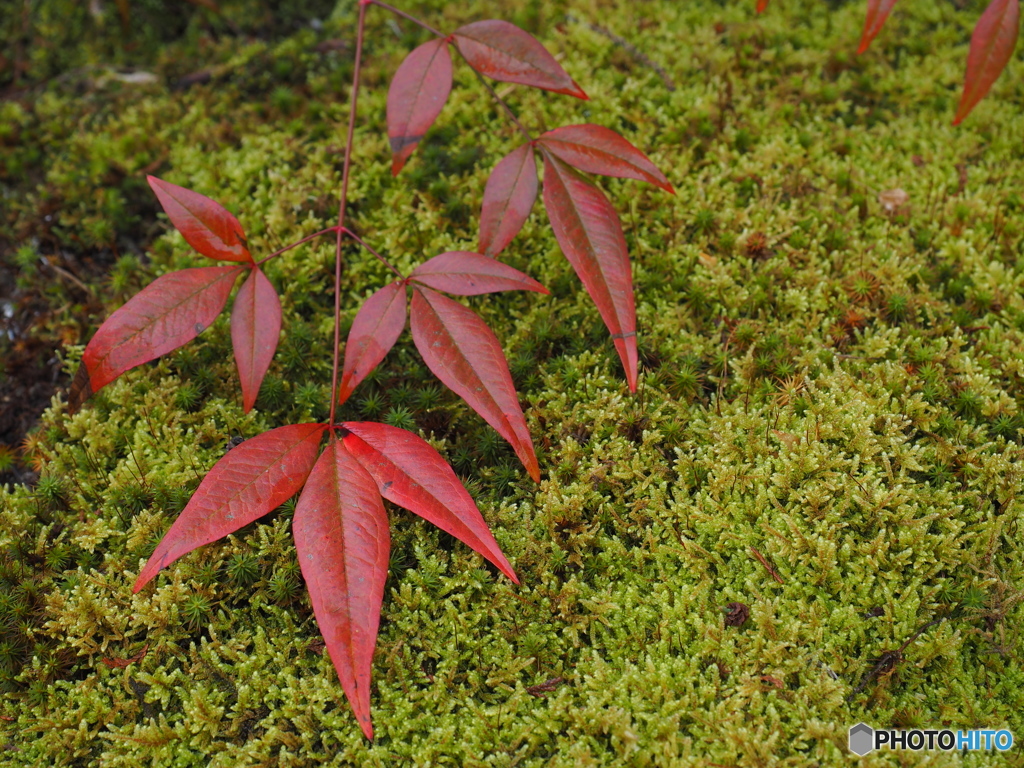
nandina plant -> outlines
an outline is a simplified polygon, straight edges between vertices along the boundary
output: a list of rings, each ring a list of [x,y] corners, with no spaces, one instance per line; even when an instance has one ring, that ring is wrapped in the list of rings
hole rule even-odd
[[[988,92],[1011,58],[1018,38],[1020,17],[1019,0],[992,0],[978,20],[972,35],[967,61],[964,86],[953,124],[959,125]],[[865,52],[884,25],[897,0],[868,0],[865,24],[857,51],[860,55]],[[761,15],[766,9],[770,0],[757,0],[756,12]]]
[[[539,191],[537,158],[544,164],[543,200],[557,240],[608,327],[631,391],[636,389],[638,372],[635,308],[627,249],[619,217],[605,195],[584,173],[640,179],[673,192],[665,177],[644,154],[613,130],[590,124],[565,126],[534,136],[484,78],[520,84],[587,99],[583,91],[534,37],[504,20],[472,22],[448,35],[379,0],[360,0],[354,69],[337,223],[255,261],[239,221],[213,199],[151,176],[148,180],[170,221],[199,254],[229,264],[188,268],[159,277],[106,319],[88,344],[68,397],[71,410],[124,372],[182,346],[207,329],[224,308],[240,277],[229,324],[245,412],[252,408],[275,351],[283,324],[280,299],[260,265],[316,237],[335,236],[334,329],[330,414],[327,423],[286,424],[240,443],[211,469],[140,572],[133,590],[138,592],[165,567],[197,547],[218,540],[266,514],[297,493],[292,535],[316,619],[346,696],[365,735],[372,739],[370,676],[389,558],[389,525],[383,499],[416,513],[472,547],[515,583],[518,579],[469,494],[439,453],[418,435],[392,426],[369,422],[337,422],[336,410],[394,346],[409,320],[414,343],[428,368],[509,442],[532,479],[540,481],[539,463],[500,343],[477,313],[445,295],[472,296],[507,290],[548,291],[533,278],[497,260],[528,218]],[[483,193],[478,250],[440,253],[404,275],[345,224],[366,15],[373,4],[423,26],[436,37],[412,51],[397,70],[389,89],[386,114],[394,174],[398,174],[442,109],[452,86],[452,49],[458,52],[516,125],[524,140],[495,166]],[[374,292],[356,312],[342,356],[339,329],[342,242],[351,239],[387,266],[397,278]]]

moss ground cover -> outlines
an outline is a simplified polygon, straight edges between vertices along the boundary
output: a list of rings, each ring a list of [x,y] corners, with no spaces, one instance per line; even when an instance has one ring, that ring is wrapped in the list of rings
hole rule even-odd
[[[1007,727],[1024,740],[1021,407],[1024,402],[1023,212],[1019,61],[959,130],[951,127],[973,15],[946,3],[905,2],[866,56],[854,57],[863,4],[788,3],[755,20],[746,4],[701,2],[431,3],[413,4],[438,27],[486,17],[506,18],[538,34],[592,98],[586,103],[510,87],[507,97],[543,123],[593,122],[618,129],[663,168],[679,193],[674,199],[632,182],[601,180],[622,215],[633,257],[643,362],[639,394],[629,396],[607,334],[538,210],[505,258],[552,288],[552,297],[506,295],[473,302],[504,343],[546,476],[532,485],[503,441],[429,376],[406,337],[340,414],[421,430],[462,473],[524,585],[513,588],[463,545],[393,509],[393,556],[374,670],[376,742],[366,743],[343,700],[302,588],[289,531],[290,503],[232,538],[184,557],[138,596],[130,593],[137,571],[208,468],[234,442],[284,422],[326,417],[333,246],[309,244],[267,267],[284,296],[285,335],[255,412],[242,415],[225,317],[181,351],[123,377],[70,417],[58,395],[23,448],[39,482],[0,490],[0,734],[9,766],[616,765],[843,765],[847,727],[861,719],[878,727]],[[52,289],[53,323],[68,341],[84,343],[98,319],[155,275],[201,261],[161,222],[140,174],[144,168],[218,199],[239,216],[257,253],[333,224],[351,53],[352,7],[344,2],[261,37],[254,10],[238,5],[235,36],[218,15],[196,16],[177,36],[133,53],[116,44],[116,18],[75,54],[37,53],[31,93],[2,101],[5,267],[30,291],[50,280],[37,256],[61,252],[111,271],[88,285],[92,300]],[[388,78],[421,33],[374,13],[357,143],[353,220],[404,270],[441,251],[475,246],[479,200],[488,172],[516,135],[463,67],[450,104],[400,178],[391,179],[383,116]],[[352,249],[342,278],[349,321],[360,299],[389,279],[382,266]],[[932,755],[930,765],[1004,765],[1020,757],[1012,754]],[[155,82],[124,82],[116,65],[148,68]],[[863,765],[918,763],[914,756],[880,752]],[[648,61],[591,25],[630,41]],[[82,344],[61,353],[73,369]]]

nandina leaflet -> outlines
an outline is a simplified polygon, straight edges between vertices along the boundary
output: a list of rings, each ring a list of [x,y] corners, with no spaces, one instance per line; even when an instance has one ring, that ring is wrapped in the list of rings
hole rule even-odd
[[[372,662],[387,574],[390,544],[388,518],[374,480],[338,439],[333,438],[314,466],[296,506],[293,522],[293,532],[297,555],[316,619],[339,679],[359,724],[367,738],[373,738],[370,710]]]
[[[872,41],[880,31],[897,0],[868,0],[867,7],[867,12],[864,29],[857,53],[861,54],[865,52]]]
[[[441,254],[415,268],[409,279],[427,286],[456,295],[469,296],[511,290],[525,290],[548,294],[548,290],[533,278],[501,262],[475,252],[454,251]]]
[[[980,18],[972,35],[968,56],[964,88],[953,124],[958,125],[987,93],[1008,63],[1013,53],[1019,33],[1019,0],[992,0]]]
[[[234,353],[243,395],[243,411],[248,412],[255,403],[264,377],[272,361],[279,339],[282,320],[281,304],[277,294],[270,282],[258,267],[254,267],[236,295],[231,317],[231,333]]]
[[[450,389],[460,396],[489,424],[509,442],[533,479],[539,481],[539,467],[528,430],[500,344],[494,334],[476,314],[459,303],[425,287],[418,287],[413,290],[411,309],[411,326],[414,342],[429,369]]]
[[[498,20],[485,20],[462,26],[454,32],[453,39],[461,54],[474,69],[484,75],[496,80],[522,84],[586,99],[586,95],[544,47],[530,34],[510,23]]]
[[[404,328],[406,320],[406,290],[403,280],[385,286],[373,294],[358,311],[351,327],[345,349],[344,367],[338,395],[338,402],[344,402],[355,388],[383,359],[394,345]]]
[[[375,480],[382,496],[389,501],[415,513],[462,541],[489,560],[515,583],[518,579],[493,537],[477,506],[449,466],[435,449],[417,435],[389,425],[367,422],[345,422],[342,426],[349,432],[344,438],[345,445]]]
[[[627,248],[618,215],[602,192],[549,153],[544,152],[544,203],[559,245],[595,303],[612,336],[613,342],[622,362],[631,392],[636,390],[638,364],[635,309]]]
[[[478,250],[485,255],[494,256],[501,252],[519,232],[527,219],[536,199],[539,185],[533,149],[530,144],[524,144],[511,152],[496,165],[488,178],[483,197]]]
[[[148,181],[172,223],[195,250],[208,257],[222,260],[251,262],[252,258],[246,246],[244,233],[237,219],[218,203],[203,195],[148,175]]]
[[[616,132],[601,126],[585,124],[566,126],[549,131],[540,136],[536,143],[568,164],[585,172],[616,177],[630,178],[646,181],[674,194],[674,190],[660,170],[640,151]]]
[[[202,545],[218,540],[266,514],[295,494],[302,486],[316,459],[318,446],[326,426],[322,424],[302,424],[280,427],[249,439],[232,449],[212,468],[163,538],[139,575],[134,587],[136,593],[164,567],[183,555]]]
[[[223,266],[185,269],[162,276],[141,291],[105,321],[87,345],[82,361],[69,394],[69,406],[74,411],[92,394],[128,370],[176,349],[196,337],[209,326],[225,306],[234,282],[244,268]]]
[[[389,140],[393,155],[392,174],[396,176],[441,111],[450,92],[452,83],[452,64],[447,41],[443,39],[437,39],[423,44],[410,53],[402,63],[391,82],[387,103],[387,119]]]

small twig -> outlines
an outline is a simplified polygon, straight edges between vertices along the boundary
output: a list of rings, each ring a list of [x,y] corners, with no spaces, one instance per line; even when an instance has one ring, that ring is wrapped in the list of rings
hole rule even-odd
[[[405,279],[401,272],[395,267],[384,257],[351,230],[344,227],[344,233],[356,241],[360,245],[365,248],[383,264],[401,279]]]
[[[905,642],[897,650],[884,652],[874,666],[865,676],[857,687],[847,696],[846,701],[850,701],[867,686],[870,681],[880,675],[892,671],[896,665],[903,661],[903,652],[929,628],[942,622],[947,617],[941,617],[927,623],[920,628]]]
[[[258,266],[273,258],[278,256],[289,250],[307,242],[323,234],[334,233],[338,231],[338,227],[330,227],[310,235],[296,242],[282,248],[274,252],[257,262],[256,265]]]
[[[93,297],[94,291],[86,285],[72,273],[53,263],[51,263],[47,257],[43,256],[40,261],[60,276],[70,281],[88,295]]]
[[[755,548],[751,546],[750,551],[755,557],[765,568],[772,577],[776,581],[780,584],[784,583],[782,578],[774,566]]]
[[[370,3],[378,6],[388,11],[417,25],[438,37],[447,37],[445,34],[419,19],[397,8],[379,0],[369,0]]]
[[[604,36],[609,39],[616,45],[623,48],[638,61],[643,65],[653,70],[660,78],[669,91],[676,91],[676,85],[665,69],[652,60],[648,56],[627,40],[604,27],[594,23],[584,21],[568,13],[565,18],[572,23],[582,23],[593,31]]]

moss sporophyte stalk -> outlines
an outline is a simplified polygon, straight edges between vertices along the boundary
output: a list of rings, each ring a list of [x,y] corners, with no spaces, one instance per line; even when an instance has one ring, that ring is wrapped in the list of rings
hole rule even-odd
[[[0,20],[33,90],[1,103],[3,236],[23,249],[15,281],[54,302],[45,319],[55,338],[81,339],[85,323],[70,307],[109,315],[155,278],[189,269],[240,270],[224,301],[234,301],[258,267],[280,300],[282,333],[250,408],[240,395],[231,317],[215,315],[192,342],[107,382],[73,415],[59,396],[15,454],[18,471],[39,472],[36,485],[0,489],[0,732],[10,766],[469,765],[832,765],[851,758],[847,735],[858,722],[889,732],[1009,730],[1015,746],[928,759],[1004,766],[1024,733],[1021,658],[1021,295],[1019,88],[1004,77],[954,131],[958,82],[977,12],[904,0],[863,55],[855,55],[865,6],[771,5],[761,17],[739,3],[573,4],[570,18],[547,4],[447,5],[431,0],[415,8],[445,38],[493,13],[532,33],[590,100],[500,80],[492,85],[535,141],[565,125],[614,128],[669,174],[676,196],[618,177],[597,182],[625,226],[636,321],[637,395],[632,395],[610,329],[538,208],[497,256],[550,290],[449,299],[495,329],[542,477],[534,483],[513,444],[442,383],[406,333],[340,403],[337,394],[360,308],[381,291],[395,314],[413,289],[443,317],[448,291],[420,267],[441,254],[480,252],[482,206],[492,169],[529,142],[456,55],[446,105],[393,178],[387,87],[411,50],[458,50],[405,18],[365,9],[357,119],[349,121],[360,7],[266,7],[183,8],[180,24],[150,29],[160,10],[132,4],[126,30],[116,7],[33,6],[26,35],[20,9]],[[493,546],[463,546],[459,536],[388,503],[382,598],[367,692],[375,739],[365,740],[343,693],[292,534],[304,508],[299,489],[259,518],[174,560],[137,594],[131,586],[220,461],[246,463],[267,449],[260,437],[300,427],[287,462],[324,453],[346,469],[404,428],[446,460],[493,533]],[[251,261],[204,261],[175,227],[164,232],[145,174],[213,200],[237,217]],[[334,344],[338,206],[349,125],[353,148],[345,226],[391,265],[341,231],[338,342]],[[350,469],[363,483],[346,494],[368,509],[387,481]],[[907,760],[886,745],[864,758],[884,766]],[[83,47],[63,44],[67,19],[79,19]],[[130,67],[155,74],[156,83],[113,79]],[[886,191],[905,190],[906,210],[888,211]],[[558,165],[566,190],[592,179]],[[517,587],[495,563],[500,553],[521,582]],[[62,352],[73,375],[84,348]],[[91,295],[47,265],[79,277]]]

